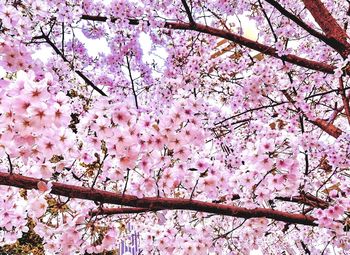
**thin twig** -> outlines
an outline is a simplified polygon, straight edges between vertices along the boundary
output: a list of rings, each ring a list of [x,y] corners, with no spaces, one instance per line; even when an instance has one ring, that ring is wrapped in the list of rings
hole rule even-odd
[[[50,45],[51,47],[55,52],[57,54],[62,58],[64,62],[67,62],[72,70],[74,69],[72,65],[68,59],[65,56],[57,47],[49,38],[47,34],[46,36],[43,31],[44,30],[41,30],[43,34],[41,37],[41,38],[45,39],[46,43]],[[79,70],[74,70],[75,73],[79,76],[89,85],[95,90],[99,93],[104,96],[108,96],[99,88]]]
[[[329,43],[329,39],[326,36],[319,32],[314,29],[308,25],[302,20],[298,17],[284,8],[284,7],[274,0],[264,0],[267,2],[277,9],[280,13],[294,22],[310,34],[324,42],[328,44]]]
[[[130,63],[129,60],[128,56],[126,56],[127,66],[130,79],[132,88],[133,96],[134,94],[135,104],[137,109],[139,108],[138,105],[138,101],[136,92],[135,87],[134,80],[132,76]]]
[[[12,174],[13,172],[13,167],[11,159],[8,153],[6,153],[8,161],[9,161],[9,165],[10,169],[9,167],[9,173]]]
[[[343,103],[344,108],[345,110],[345,114],[347,118],[349,124],[350,126],[350,108],[349,99],[346,94],[345,91],[343,82],[343,78],[341,76],[339,79],[339,88],[341,95]]]
[[[129,178],[129,174],[130,170],[128,167],[127,172],[126,180],[123,191],[122,195],[123,197],[126,191]]]
[[[101,172],[103,164],[108,155],[107,153],[106,153],[103,159],[99,164],[98,172],[97,173],[92,184],[91,188],[92,190],[96,182],[98,177],[101,173],[102,171]]]
[[[314,97],[321,96],[336,92],[337,93],[339,93],[339,89],[334,89],[327,91],[318,93],[305,97],[306,100]],[[344,87],[344,91],[349,90],[350,88],[350,87],[346,87],[345,89]]]
[[[62,23],[62,36],[61,47],[62,55],[65,55],[64,51],[64,47],[65,35],[64,28],[65,30],[64,23],[63,21]]]
[[[192,200],[194,193],[195,190],[198,184],[199,180],[199,177],[196,181],[196,182],[193,188],[190,196],[190,200]]]
[[[321,254],[322,255],[324,255],[326,250],[326,249],[333,239],[335,239],[335,235],[333,238],[332,236],[332,239],[328,241],[328,242],[324,248]]]
[[[330,180],[337,172],[337,168],[336,168],[331,175],[327,178],[325,182],[323,182],[323,184],[317,189],[316,193],[316,197],[317,197],[320,190],[323,186],[325,186],[328,181],[330,181]]]
[[[231,233],[239,228],[245,223],[247,219],[244,219],[243,222],[236,227],[232,229],[221,235],[220,235],[213,239],[213,242],[216,242],[218,239],[226,237]]]

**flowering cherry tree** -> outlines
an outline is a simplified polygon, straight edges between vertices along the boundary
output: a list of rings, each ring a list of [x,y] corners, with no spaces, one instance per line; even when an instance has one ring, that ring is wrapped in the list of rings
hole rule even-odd
[[[138,231],[140,251],[144,254],[247,254],[257,248],[265,254],[329,254],[331,250],[344,254],[350,253],[350,108],[349,104],[350,44],[347,35],[350,10],[348,1],[314,0],[238,0],[234,1],[212,0],[203,1],[191,0],[96,1],[90,0],[8,0],[0,2],[0,186],[0,245],[8,248],[29,231],[41,239],[41,251],[47,254],[117,254],[120,241],[127,235],[130,224]],[[257,39],[251,39],[245,32],[246,21],[257,25]]]

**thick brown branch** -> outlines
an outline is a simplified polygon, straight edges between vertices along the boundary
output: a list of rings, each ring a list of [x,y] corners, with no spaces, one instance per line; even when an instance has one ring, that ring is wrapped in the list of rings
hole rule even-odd
[[[333,123],[329,122],[326,121],[319,118],[315,119],[317,120],[307,120],[311,123],[322,129],[324,131],[330,135],[336,138],[337,138],[342,134],[342,130],[333,125]],[[281,90],[281,91],[283,94],[291,104],[293,104],[298,111],[299,112],[300,111],[304,116],[305,114],[300,108],[295,105],[295,99],[294,101],[290,95],[289,95],[287,90]]]
[[[146,208],[129,207],[125,208],[102,208],[91,211],[91,215],[104,215],[125,214],[134,214],[148,212],[153,212],[162,210],[166,210],[166,208],[151,208],[153,209]],[[314,196],[307,194],[301,196],[287,197],[277,197],[274,199],[281,201],[289,202],[300,203],[311,206],[313,208],[320,208],[324,209],[328,208],[329,204],[326,202]],[[234,197],[235,199],[239,199],[239,195],[235,195]]]
[[[330,135],[336,138],[337,138],[342,134],[342,130],[338,128],[331,123],[330,123],[325,120],[318,118],[315,120],[309,120],[309,122],[310,122],[317,126]]]
[[[283,55],[283,56],[278,55],[277,51],[275,48],[262,44],[239,35],[231,32],[195,23],[168,22],[165,22],[164,27],[169,29],[180,30],[190,30],[199,32],[207,34],[226,39],[233,42],[268,55],[272,56],[293,64],[310,69],[326,73],[333,74],[335,69],[335,67],[331,65],[324,63],[310,60],[302,58],[292,54]],[[108,19],[105,17],[97,16],[83,15],[82,19],[86,20],[99,21],[105,21]],[[130,19],[129,22],[131,24],[138,24],[138,20]]]
[[[180,30],[190,30],[200,32],[211,35],[223,38],[260,52],[280,59],[290,63],[310,69],[332,74],[334,71],[335,67],[327,64],[302,58],[295,55],[289,54],[280,56],[275,48],[262,44],[239,35],[234,33],[204,25],[199,24],[181,23],[169,22],[165,22],[165,28]]]
[[[284,222],[314,226],[317,226],[316,219],[310,216],[299,214],[295,214],[264,208],[249,209],[235,206],[225,205],[195,200],[176,198],[147,197],[141,198],[131,195],[123,195],[112,192],[65,184],[61,183],[53,182],[51,192],[52,194],[64,196],[71,198],[75,198],[95,201],[97,202],[143,208],[147,208],[151,210],[161,208],[165,208],[168,210],[190,210],[221,215],[244,218],[246,219],[262,217]],[[0,176],[0,185],[4,185],[9,186],[27,189],[38,189],[38,182],[43,180],[35,178],[27,177],[16,174],[2,173],[1,171]]]
[[[324,5],[321,0],[303,0],[305,6],[309,11],[329,39],[329,40],[333,41],[335,45],[338,44],[338,47],[332,47],[344,57],[347,57],[350,52],[350,45],[347,41],[347,36],[346,32],[342,29],[335,19],[327,9]]]

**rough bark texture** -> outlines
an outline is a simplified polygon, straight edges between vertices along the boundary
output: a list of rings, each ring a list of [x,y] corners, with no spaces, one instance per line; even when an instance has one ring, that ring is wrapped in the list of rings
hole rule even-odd
[[[327,133],[335,138],[337,138],[342,134],[342,130],[338,128],[331,123],[330,123],[325,120],[318,118],[315,120],[310,122],[317,126]]]
[[[305,6],[313,16],[315,20],[324,32],[329,39],[332,40],[337,47],[332,47],[337,50],[337,52],[341,54],[344,58],[348,56],[350,52],[350,45],[347,41],[347,37],[348,37],[346,33],[340,26],[324,5],[320,0],[303,0]]]

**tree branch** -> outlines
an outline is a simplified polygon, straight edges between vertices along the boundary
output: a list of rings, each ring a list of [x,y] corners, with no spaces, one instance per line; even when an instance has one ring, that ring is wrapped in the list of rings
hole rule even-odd
[[[84,14],[84,15],[81,16],[81,19],[86,20],[95,21],[106,22],[108,18],[103,16],[97,16]],[[132,25],[139,25],[140,21],[141,20],[129,18],[129,24]],[[111,20],[113,23],[117,21],[117,18],[112,17]]]
[[[345,110],[345,114],[347,118],[349,125],[350,123],[350,108],[349,99],[346,94],[344,87],[343,81],[343,77],[340,77],[339,80],[339,88],[341,95],[343,103],[343,104]]]
[[[12,174],[13,172],[13,167],[11,159],[9,154],[7,153],[6,153],[9,164],[9,173]]]
[[[275,32],[269,17],[268,16],[265,10],[262,5],[261,1],[259,0],[258,1],[259,5],[261,10],[262,11],[265,18],[269,26],[274,38],[275,42],[275,44],[278,40],[278,38]]]
[[[322,119],[318,118],[314,120],[311,120],[306,118],[309,122],[315,125],[330,135],[336,138],[337,138],[342,134],[342,130],[335,126],[330,122],[328,122]],[[288,94],[287,90],[281,90],[281,91],[283,94],[292,105],[296,108],[298,112],[301,112],[304,116],[305,114],[300,108],[295,105],[295,100],[293,100],[291,96]]]
[[[338,128],[331,123],[330,123],[325,120],[318,118],[315,120],[308,120],[308,121],[317,126],[330,135],[336,138],[337,138],[342,134],[342,130]]]
[[[160,210],[162,209],[153,209],[151,210],[147,208],[129,207],[125,207],[127,208],[101,208],[94,210],[90,213],[91,216],[102,215],[106,215],[125,214],[134,214],[148,212],[155,212]]]
[[[315,20],[324,32],[328,38],[328,40],[333,41],[334,45],[338,45],[337,47],[333,47],[337,52],[341,54],[344,58],[348,56],[350,52],[350,45],[347,41],[347,37],[348,37],[346,33],[340,26],[324,5],[321,0],[303,0],[305,6],[313,16]]]
[[[100,208],[92,211],[90,215],[105,215],[124,214],[128,214],[149,212],[153,212],[162,210],[166,210],[168,208],[157,207],[159,208],[145,208],[129,207],[127,208]],[[320,208],[325,209],[329,206],[328,202],[322,200],[316,197],[309,194],[305,194],[301,196],[287,197],[277,197],[274,199],[287,202],[301,203],[304,204],[311,206],[311,208]],[[217,203],[216,201],[212,203]],[[238,198],[236,199],[239,199],[239,195]],[[192,199],[191,197],[190,200]]]
[[[289,202],[302,203],[306,205],[308,205],[312,207],[317,208],[325,209],[329,207],[329,203],[310,194],[302,194],[301,196],[287,197],[276,197],[275,199],[277,200]]]
[[[212,27],[199,24],[182,23],[170,22],[165,22],[165,28],[173,29],[178,30],[190,30],[200,32],[211,35],[219,37],[224,38],[233,42],[268,55],[272,56],[293,64],[310,69],[327,73],[333,74],[335,68],[334,66],[319,62],[302,58],[292,54],[289,54],[280,56],[275,48],[262,44],[239,35],[234,33],[218,29]]]
[[[51,194],[65,196],[71,198],[75,198],[94,201],[97,202],[128,206],[133,207],[153,209],[164,208],[168,210],[191,210],[195,211],[242,218],[246,219],[263,217],[288,223],[299,224],[313,226],[317,226],[316,219],[313,217],[301,214],[296,214],[265,208],[260,208],[250,209],[234,206],[213,203],[187,199],[175,198],[146,197],[142,198],[131,195],[123,195],[112,192],[65,184],[62,183],[52,182]],[[0,172],[0,185],[4,185],[9,186],[27,189],[38,189],[38,182],[43,180],[35,178],[27,177],[16,174],[12,174]]]
[[[45,42],[51,46],[51,47],[55,52],[58,55],[64,60],[62,61],[69,63],[69,64],[72,70],[73,69],[70,62],[65,56],[58,48],[49,38],[48,36],[43,33],[43,35],[35,38],[33,39],[40,38],[45,39]],[[86,84],[87,84],[90,86],[100,94],[104,96],[108,96],[99,88],[88,78],[80,71],[78,70],[74,70],[74,72],[84,80]]]
[[[192,15],[191,11],[186,1],[187,0],[181,0],[182,3],[185,9],[187,15],[190,22],[191,23],[195,23],[193,18]]]
[[[132,90],[135,102],[136,107],[138,110],[138,107],[139,109],[137,96],[135,88],[134,80],[132,76],[131,68],[128,56],[126,56],[126,57],[128,72],[131,83]]]
[[[280,59],[293,64],[310,69],[326,73],[333,74],[335,69],[335,67],[331,65],[316,61],[305,59],[292,54],[282,55],[284,56],[279,56],[276,49],[254,41],[239,35],[231,32],[218,29],[208,26],[195,23],[165,22],[164,27],[165,28],[177,30],[190,30],[199,32],[223,38],[260,52]],[[106,17],[99,16],[83,15],[82,19],[86,20],[99,21],[107,21]],[[129,19],[129,24],[138,25],[139,21],[135,19]],[[116,20],[112,18],[112,22]]]
[[[291,20],[306,31],[311,35],[317,38],[325,43],[337,51],[339,50],[339,43],[333,40],[332,40],[323,34],[317,31],[311,27],[301,20],[301,19],[285,9],[284,7],[274,0],[264,0],[267,2],[277,9],[280,13]]]

